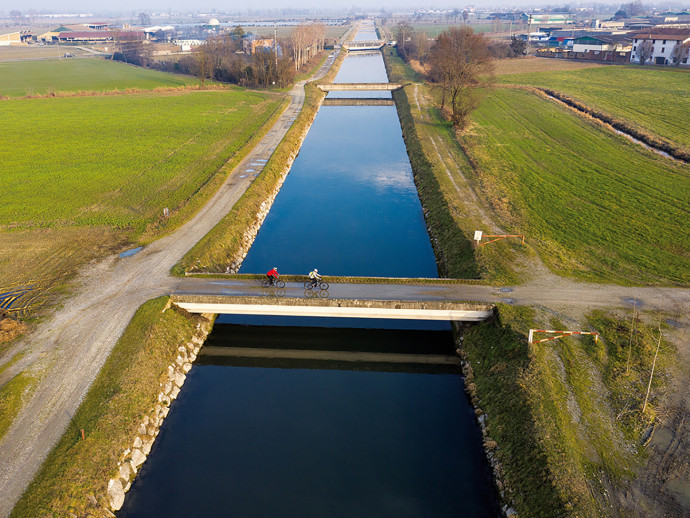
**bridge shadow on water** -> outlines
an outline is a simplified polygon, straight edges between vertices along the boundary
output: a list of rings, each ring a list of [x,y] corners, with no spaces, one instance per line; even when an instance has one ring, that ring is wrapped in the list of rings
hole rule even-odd
[[[330,327],[272,326],[220,324],[215,327],[199,354],[197,365],[239,366],[293,369],[310,369],[443,374],[460,374],[460,365],[456,356],[450,330],[390,329],[373,329]]]

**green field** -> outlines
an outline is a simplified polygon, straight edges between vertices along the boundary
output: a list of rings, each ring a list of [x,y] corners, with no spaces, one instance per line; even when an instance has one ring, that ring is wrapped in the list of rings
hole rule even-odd
[[[670,68],[630,66],[609,66],[565,71],[552,71],[521,74],[511,74],[497,77],[498,82],[506,84],[518,84],[549,88],[563,93],[578,100],[584,104],[628,122],[631,126],[651,132],[670,142],[674,142],[690,150],[690,84],[690,71]]]
[[[445,31],[452,27],[458,28],[464,25],[460,23],[449,23],[427,24],[417,24],[413,23],[412,25],[416,32],[422,32],[431,38],[436,38],[440,33]],[[510,23],[502,22],[495,23],[472,23],[466,24],[476,33],[506,32],[510,30]],[[514,30],[517,30],[518,24],[513,24]],[[395,34],[395,25],[391,28]]]
[[[61,92],[122,90],[129,89],[151,89],[159,87],[178,87],[199,84],[196,78],[153,71],[117,62],[99,59],[64,59],[60,60],[25,61],[21,62],[0,62],[0,96],[15,97]]]
[[[0,192],[0,226],[27,227],[59,225],[94,225],[137,226],[169,206],[171,210],[186,201],[255,133],[280,104],[280,99],[260,93],[233,89],[224,91],[174,93],[169,95],[149,94],[97,97],[76,97],[14,100],[0,104],[0,114],[5,135],[15,135],[14,145],[0,147],[0,161],[3,165],[3,188]]]
[[[513,233],[526,234],[529,242],[536,247],[545,263],[555,272],[589,280],[626,283],[688,284],[690,280],[690,261],[687,223],[690,219],[690,167],[659,156],[603,128],[598,127],[561,106],[528,92],[518,90],[496,89],[489,93],[473,116],[474,127],[461,141],[474,166],[477,184],[485,199]]]

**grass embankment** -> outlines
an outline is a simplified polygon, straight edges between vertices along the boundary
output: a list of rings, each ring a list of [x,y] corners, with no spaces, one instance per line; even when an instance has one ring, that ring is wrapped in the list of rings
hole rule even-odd
[[[485,247],[479,250],[474,249],[471,241],[474,231],[487,229],[483,216],[466,197],[470,190],[466,177],[471,167],[457,141],[452,127],[429,102],[429,88],[422,84],[406,86],[403,90],[394,93],[405,140],[420,198],[425,209],[425,216],[442,274],[454,278],[480,277],[485,280],[496,283],[516,283],[517,277],[512,270],[515,259],[515,244],[505,241],[493,247]],[[391,80],[405,82],[421,80],[420,76],[395,55],[387,51],[384,55]]]
[[[527,335],[530,328],[552,325],[557,328],[563,324],[548,317],[538,318],[533,309],[500,305],[496,321],[473,326],[464,333],[463,352],[473,372],[465,379],[480,416],[486,413],[486,447],[500,464],[499,477],[506,502],[522,516],[539,517],[568,516],[609,516],[618,503],[616,493],[623,493],[644,455],[641,446],[653,415],[657,398],[662,394],[674,353],[671,347],[663,343],[656,369],[651,401],[645,413],[641,412],[658,336],[649,326],[639,323],[629,349],[630,319],[621,315],[594,313],[587,319],[598,330],[604,330],[598,345],[590,337],[563,339],[537,344],[527,344]],[[628,350],[631,360],[628,367]]]
[[[468,240],[475,229],[487,230],[488,221],[495,220],[506,233],[527,235],[528,248],[516,246],[507,240],[479,248],[476,258],[482,277],[495,282],[515,282],[514,264],[532,247],[539,252],[544,262],[556,273],[597,282],[661,284],[688,284],[690,268],[685,225],[690,204],[690,167],[661,157],[543,97],[528,92],[498,89],[485,91],[483,103],[474,114],[472,129],[459,137],[433,106],[432,93],[427,87],[410,85],[396,95],[404,100],[399,106],[411,105],[414,127],[422,146],[408,147],[415,172],[432,170],[449,210],[440,224],[453,223]],[[397,79],[414,80],[414,73],[397,58],[385,53],[391,74]],[[439,239],[435,242],[440,248],[458,244],[453,240]],[[426,207],[428,192],[420,186],[420,195]],[[427,163],[413,156],[420,147]],[[473,190],[483,203],[471,202]],[[436,255],[458,256],[450,250]]]
[[[159,87],[172,87],[195,86],[200,83],[196,77],[164,73],[102,59],[63,59],[61,60],[49,60],[0,63],[0,96],[17,97],[63,92],[89,92],[96,91],[103,92],[115,90],[138,89],[153,89]],[[55,126],[60,132],[73,130],[72,126],[60,128]]]
[[[48,456],[40,471],[11,513],[13,517],[43,516],[63,516],[70,512],[83,516],[88,510],[87,495],[92,494],[98,498],[106,493],[108,480],[116,471],[119,458],[125,448],[129,447],[139,425],[157,401],[161,378],[178,353],[176,348],[192,340],[197,324],[204,319],[173,308],[162,313],[168,298],[160,298],[148,302],[139,309],[115,347],[59,442]],[[85,440],[80,439],[82,428],[85,434]]]
[[[524,91],[498,89],[488,92],[481,105],[473,115],[474,128],[460,137],[460,141],[473,167],[474,181],[486,203],[490,205],[510,233],[525,234],[550,269],[559,274],[596,282],[686,285],[690,282],[690,261],[686,231],[690,204],[690,167],[657,155],[545,98]]]
[[[16,135],[16,145],[0,147],[0,159],[5,169],[0,201],[0,286],[35,285],[34,292],[39,296],[47,289],[56,289],[80,267],[90,261],[122,248],[128,242],[145,243],[176,228],[193,215],[224,181],[228,173],[282,111],[284,97],[235,88],[219,91],[155,92],[117,96],[11,100],[0,103],[0,114],[8,134]],[[166,221],[162,216],[163,207],[169,207],[171,217]],[[28,307],[22,314],[31,315],[34,311]]]
[[[298,152],[304,136],[308,130],[326,94],[309,82],[305,87],[305,100],[302,110],[273,154],[261,173],[224,218],[188,252],[173,269],[174,274],[183,275],[187,272],[225,272],[228,266],[235,261],[237,257],[247,244],[243,241],[246,230],[255,224],[262,204],[274,191],[291,156]],[[327,82],[332,80],[346,54],[342,52],[322,81]]]
[[[24,401],[29,398],[36,385],[37,379],[32,375],[25,373],[20,373],[5,384],[0,392],[0,440],[4,436],[21,408]]]
[[[496,81],[503,84],[527,85],[553,90],[570,97],[582,104],[604,114],[613,121],[621,121],[636,132],[659,137],[661,141],[679,149],[690,157],[690,128],[687,122],[690,118],[690,99],[687,93],[690,89],[690,71],[665,67],[643,67],[630,65],[598,67],[574,70],[519,73],[517,69],[510,70],[510,74],[496,75]],[[530,61],[525,61],[526,66],[530,66]],[[544,58],[539,61],[552,61]],[[519,63],[523,60],[512,60]]]

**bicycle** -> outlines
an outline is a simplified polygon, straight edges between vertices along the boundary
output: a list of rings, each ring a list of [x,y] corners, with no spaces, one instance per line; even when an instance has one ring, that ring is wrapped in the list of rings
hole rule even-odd
[[[310,290],[316,288],[320,289],[321,290],[328,290],[329,286],[329,283],[322,279],[323,280],[309,280],[304,282],[304,287],[306,290]]]
[[[281,289],[285,287],[285,281],[279,278],[272,281],[266,278],[262,280],[262,287],[265,288],[277,288]]]

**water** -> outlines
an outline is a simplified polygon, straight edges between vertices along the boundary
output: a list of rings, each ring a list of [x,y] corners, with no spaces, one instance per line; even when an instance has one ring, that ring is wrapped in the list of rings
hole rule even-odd
[[[490,472],[484,458],[480,434],[456,366],[420,366],[410,362],[357,362],[308,359],[310,351],[361,351],[381,353],[453,355],[454,347],[448,322],[300,318],[221,315],[218,320],[169,415],[118,516],[123,517],[179,516],[316,517],[437,517],[450,516],[481,517],[498,515]],[[261,273],[276,265],[282,273],[305,273],[315,266],[325,275],[352,275],[437,277],[436,267],[394,107],[346,107],[322,106],[301,150],[240,271]],[[347,58],[337,78],[337,82],[386,82],[380,54]],[[303,351],[304,359],[274,360],[237,357],[239,347],[272,351],[284,349]],[[370,33],[359,41],[375,39]]]
[[[149,459],[142,469],[119,516],[134,517],[178,516],[317,517],[424,517],[463,516],[469,518],[495,516],[488,472],[482,460],[481,441],[458,374],[428,373],[410,366],[390,365],[365,366],[368,370],[342,370],[348,367],[311,362],[262,361],[200,356],[158,437]],[[204,348],[240,345],[273,348],[294,348],[343,350],[357,344],[368,350],[441,353],[453,345],[448,332],[371,331],[348,329],[314,329],[232,326],[217,327]]]

